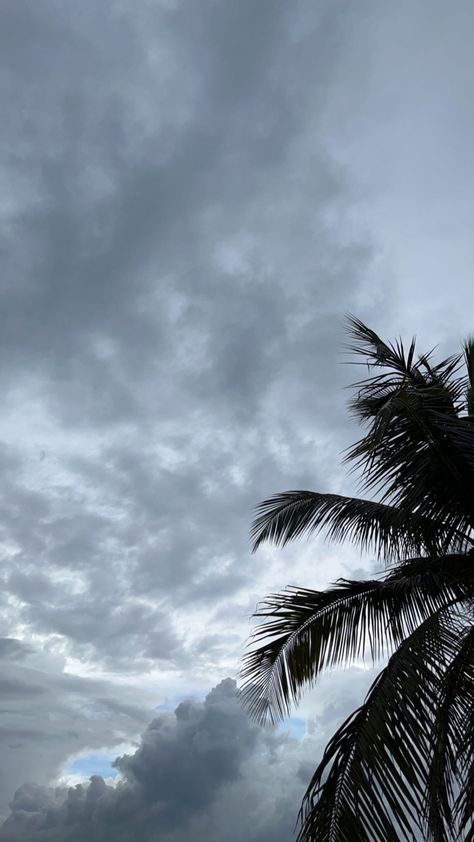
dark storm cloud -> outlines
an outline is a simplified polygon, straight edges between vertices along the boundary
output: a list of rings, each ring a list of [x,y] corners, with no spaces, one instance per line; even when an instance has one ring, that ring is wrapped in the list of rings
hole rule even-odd
[[[211,2],[165,10],[158,3],[132,11],[113,3],[105,12],[85,3],[80,9],[49,2],[29,14],[27,4],[2,6],[2,31],[17,39],[16,50],[6,53],[15,103],[6,135],[10,171],[30,183],[21,207],[13,209],[6,241],[8,313],[0,335],[9,360],[7,373],[17,373],[12,361],[54,374],[53,406],[67,424],[108,423],[150,408],[148,394],[178,360],[182,338],[204,343],[203,400],[225,393],[249,412],[286,339],[289,305],[296,317],[301,303],[292,303],[288,283],[320,288],[335,283],[348,294],[358,271],[361,256],[347,249],[347,277],[338,276],[345,258],[323,218],[345,193],[341,176],[322,150],[314,147],[298,154],[310,107],[313,116],[324,97],[325,83],[341,46],[335,43],[340,21],[323,7],[316,13],[305,3],[295,17],[284,3],[265,3],[220,7]],[[243,277],[228,275],[215,264],[215,249],[224,244],[242,250],[241,238],[254,240]],[[318,84],[295,91],[298,79],[307,74]],[[108,342],[109,359],[101,359],[96,344]],[[282,231],[290,243],[281,250]]]
[[[0,8],[3,72],[2,103],[2,310],[0,314],[0,378],[5,410],[0,420],[2,481],[0,492],[0,536],[2,547],[0,632],[7,638],[34,638],[72,667],[141,675],[153,669],[158,692],[173,695],[171,674],[182,691],[237,672],[252,609],[265,592],[263,580],[272,568],[271,555],[249,556],[247,534],[252,507],[260,498],[281,488],[310,485],[333,487],[338,454],[348,435],[339,386],[348,376],[338,364],[344,311],[357,309],[371,250],[346,221],[354,197],[346,173],[332,158],[323,140],[324,113],[353,31],[353,12],[329,2],[183,2],[112,3],[7,0]],[[77,732],[51,721],[46,727],[48,750],[41,761],[44,731],[38,705],[51,698],[44,675],[38,686],[24,673],[8,675],[10,692],[21,695],[24,684],[43,688],[24,695],[26,723],[9,722],[12,733],[39,730],[36,739],[22,739],[17,768],[5,788],[26,779],[27,751],[32,755],[32,780],[52,779],[62,758],[88,747],[86,713]],[[52,669],[52,688],[69,724],[71,686]],[[280,565],[270,588],[298,579],[297,555],[289,553],[288,573]],[[333,579],[333,563],[326,576],[323,562],[316,575]],[[107,729],[103,737],[113,746],[116,736]],[[86,682],[81,693],[99,693]],[[104,693],[112,721],[111,694]],[[99,738],[92,725],[92,748]]]
[[[162,658],[183,669],[200,643],[183,639],[175,609],[203,603],[216,608],[255,580],[255,563],[249,560],[246,535],[252,505],[264,494],[284,486],[313,482],[346,433],[335,381],[343,377],[336,361],[344,310],[352,308],[370,251],[340,226],[351,193],[345,177],[318,139],[318,125],[331,89],[332,72],[351,37],[350,13],[340,14],[332,4],[270,2],[149,4],[67,5],[48,0],[39,7],[7,1],[0,11],[10,107],[2,141],[6,164],[5,304],[0,319],[3,377],[12,415],[4,433],[17,447],[18,468],[3,486],[1,522],[9,560],[2,573],[19,618],[34,632],[59,635],[74,654],[122,669],[139,669]]]
[[[102,842],[129,842],[138,836],[146,842],[180,842],[191,839],[201,842],[288,842],[292,835],[298,804],[308,780],[315,755],[320,751],[327,728],[333,726],[334,714],[329,708],[320,718],[318,735],[301,743],[288,735],[260,729],[251,724],[240,708],[233,681],[226,679],[210,692],[203,703],[183,701],[173,714],[160,715],[147,728],[135,753],[117,758],[114,764],[123,777],[116,787],[107,786],[101,777],[93,777],[90,784],[57,791],[26,784],[17,791],[12,802],[10,815],[0,832],[0,840],[58,840]]]

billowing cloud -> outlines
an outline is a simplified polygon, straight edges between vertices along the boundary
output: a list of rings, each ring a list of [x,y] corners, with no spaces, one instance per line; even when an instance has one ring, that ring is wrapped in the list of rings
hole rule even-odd
[[[26,781],[47,782],[59,776],[67,759],[76,757],[85,751],[100,751],[106,749],[111,753],[124,744],[131,744],[153,714],[156,703],[156,693],[115,681],[74,675],[65,671],[64,659],[53,652],[55,647],[41,649],[12,638],[0,638],[0,752],[2,759],[0,767],[0,816],[5,814],[14,791]]]
[[[162,714],[153,720],[144,733],[135,753],[119,757],[114,764],[121,777],[115,786],[107,785],[102,777],[94,776],[89,783],[65,789],[50,789],[25,783],[16,793],[11,804],[11,812],[0,833],[0,840],[46,840],[66,842],[104,842],[109,839],[119,842],[129,842],[137,836],[145,842],[181,842],[191,839],[201,842],[288,842],[291,837],[299,805],[312,768],[334,719],[334,710],[330,704],[318,719],[317,735],[299,741],[289,734],[260,728],[251,723],[240,708],[234,680],[226,679],[216,686],[202,702],[183,701],[172,714]],[[355,672],[356,685],[361,683]]]

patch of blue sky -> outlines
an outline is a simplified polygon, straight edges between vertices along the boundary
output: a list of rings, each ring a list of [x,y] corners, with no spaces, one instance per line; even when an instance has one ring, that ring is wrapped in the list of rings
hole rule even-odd
[[[302,718],[292,717],[287,720],[278,724],[277,729],[279,733],[289,733],[293,737],[299,740],[303,739],[306,733],[306,720]]]
[[[63,774],[68,775],[73,775],[82,776],[87,780],[90,776],[97,775],[106,778],[115,778],[118,773],[117,769],[113,768],[112,763],[115,757],[108,757],[105,755],[90,754],[76,758],[65,768]]]

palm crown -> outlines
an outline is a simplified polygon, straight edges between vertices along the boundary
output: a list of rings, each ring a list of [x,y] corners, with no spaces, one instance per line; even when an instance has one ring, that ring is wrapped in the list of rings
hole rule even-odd
[[[382,577],[364,581],[340,580],[324,591],[291,588],[267,598],[254,615],[264,619],[255,631],[243,665],[242,699],[253,718],[274,721],[287,715],[305,687],[313,685],[324,668],[356,661],[369,651],[374,661],[390,653],[390,659],[371,687],[362,705],[350,715],[331,739],[307,789],[299,815],[299,842],[418,839],[474,841],[474,377],[474,339],[465,343],[463,353],[435,364],[431,354],[416,355],[414,339],[406,349],[400,341],[388,344],[356,318],[349,317],[350,349],[369,364],[369,378],[357,384],[350,410],[366,426],[365,435],[349,450],[346,459],[362,471],[362,484],[376,499],[370,500],[304,491],[288,491],[261,502],[251,529],[255,549],[267,539],[281,546],[306,533],[325,530],[330,540],[350,540],[391,565]]]

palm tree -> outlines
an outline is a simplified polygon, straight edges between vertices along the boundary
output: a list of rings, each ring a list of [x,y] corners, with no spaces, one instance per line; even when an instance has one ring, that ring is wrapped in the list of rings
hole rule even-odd
[[[362,705],[345,720],[329,743],[307,789],[300,809],[298,842],[355,842],[359,840],[450,840],[474,841],[474,339],[466,342],[462,353],[435,364],[431,354],[416,355],[414,339],[406,350],[401,340],[389,345],[356,318],[349,317],[350,350],[365,359],[369,367],[368,379],[358,383],[350,408],[365,427],[365,435],[348,451],[346,459],[361,471],[361,484],[373,499],[362,499],[305,491],[288,491],[261,502],[251,529],[254,549],[267,540],[281,546],[304,534],[325,530],[328,538],[338,542],[347,539],[386,561],[386,573],[370,581],[339,580],[324,591],[291,588],[267,598],[254,615],[264,619],[253,633],[252,644],[243,662],[242,699],[255,720],[281,720],[325,668],[359,661],[367,651],[375,662],[390,653],[389,660],[373,683]]]

